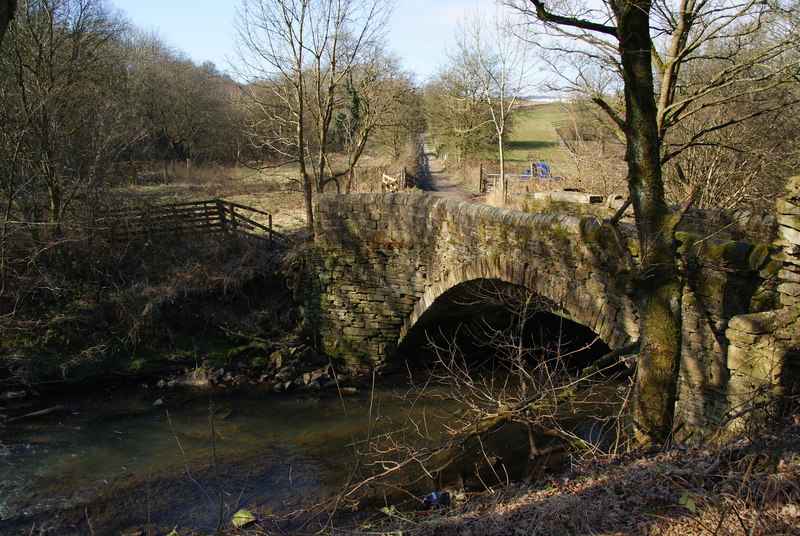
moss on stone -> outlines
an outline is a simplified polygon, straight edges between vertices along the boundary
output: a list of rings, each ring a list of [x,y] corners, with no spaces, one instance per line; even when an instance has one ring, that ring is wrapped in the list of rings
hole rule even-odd
[[[765,267],[765,263],[774,262],[770,260],[779,250],[779,248],[770,245],[762,244],[755,244],[748,258],[748,262],[751,268],[755,270],[760,270]]]
[[[783,265],[782,262],[772,257],[759,271],[759,275],[766,280],[776,280],[779,272]]]

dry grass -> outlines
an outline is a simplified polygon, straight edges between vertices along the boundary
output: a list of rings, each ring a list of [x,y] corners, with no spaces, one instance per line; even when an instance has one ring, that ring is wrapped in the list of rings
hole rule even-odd
[[[755,439],[735,441],[721,448],[710,446],[692,448],[680,446],[650,456],[638,455],[603,461],[596,461],[580,472],[536,487],[521,486],[486,495],[444,516],[433,515],[404,528],[404,534],[447,536],[508,535],[607,535],[720,536],[795,535],[800,533],[800,429],[791,426],[778,434],[762,433]]]
[[[305,225],[305,208],[303,195],[296,168],[288,166],[278,168],[256,169],[244,167],[210,165],[206,166],[195,166],[187,178],[185,167],[177,166],[170,170],[169,179],[166,183],[133,185],[116,190],[117,196],[129,202],[143,201],[165,203],[219,198],[249,206],[273,215],[273,224],[276,230],[283,231],[299,228]],[[397,171],[406,166],[412,174],[415,166],[414,159],[406,158],[391,162],[388,158],[364,156],[349,184],[342,184],[342,190],[354,193],[380,193],[380,176],[387,171]],[[336,187],[331,184],[327,191],[336,192]]]

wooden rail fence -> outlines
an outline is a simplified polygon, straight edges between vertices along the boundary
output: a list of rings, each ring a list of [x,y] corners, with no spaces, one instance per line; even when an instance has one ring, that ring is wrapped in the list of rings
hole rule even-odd
[[[385,193],[395,193],[402,188],[408,188],[406,169],[404,167],[401,171],[392,173],[386,173],[382,174],[382,191]]]
[[[110,229],[113,237],[117,239],[131,239],[164,236],[173,236],[190,233],[221,234],[248,236],[267,241],[271,245],[287,244],[289,241],[287,237],[273,229],[272,214],[244,205],[219,199],[197,201],[117,210],[104,215],[101,222]]]
[[[545,181],[547,182],[552,181],[557,182],[562,180],[562,177],[554,176],[550,165],[542,162],[532,162],[526,171],[521,174],[505,174],[505,180],[510,184],[515,182],[526,183],[535,180],[540,182]],[[502,185],[501,175],[498,173],[485,173],[481,163],[479,170],[479,191],[482,193],[490,193],[496,188]]]

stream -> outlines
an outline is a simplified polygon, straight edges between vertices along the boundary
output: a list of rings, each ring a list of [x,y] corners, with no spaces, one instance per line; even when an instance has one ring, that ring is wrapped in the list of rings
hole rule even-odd
[[[78,412],[52,415],[0,428],[0,534],[35,534],[34,527],[53,535],[102,534],[124,534],[150,526],[161,533],[175,528],[213,532],[219,518],[226,522],[238,508],[249,508],[263,517],[281,517],[335,495],[342,487],[355,464],[353,442],[366,438],[368,423],[380,417],[389,420],[404,413],[406,404],[392,394],[399,386],[398,379],[371,390],[367,387],[357,395],[340,398],[336,392],[315,395],[300,393],[276,394],[258,387],[232,392],[197,393],[145,388],[70,396]],[[291,530],[298,522],[274,520],[272,529]],[[431,401],[441,415],[447,406]],[[421,402],[416,411],[426,410]],[[214,441],[210,440],[213,421]]]
[[[415,397],[407,377],[381,378],[374,388],[367,386],[354,395],[340,396],[337,391],[275,393],[264,387],[186,391],[142,387],[109,388],[101,392],[61,394],[57,403],[70,405],[76,410],[0,426],[0,534],[27,536],[45,533],[49,536],[165,534],[177,526],[179,534],[208,534],[228,525],[234,512],[243,507],[256,514],[265,532],[297,531],[306,521],[326,522],[325,511],[317,506],[339,494],[357,466],[364,472],[365,459],[356,452],[368,437],[375,443],[389,430],[403,430],[403,441],[428,442],[414,437],[414,429],[435,438],[464,411],[440,385],[427,385],[424,396]],[[527,430],[521,425],[508,425],[483,443],[483,453],[456,463],[440,474],[438,484],[426,478],[409,488],[412,494],[386,496],[380,485],[352,512],[340,507],[337,523],[373,515],[380,506],[397,504],[401,508],[415,508],[421,496],[437,489],[485,486],[541,472],[561,472],[566,461],[559,453],[533,463],[529,460]],[[613,385],[587,393],[573,408],[564,408],[575,431],[589,441],[600,432],[599,422],[579,416],[589,408],[610,407],[620,396]],[[29,400],[0,412],[18,415],[42,408],[48,400]],[[419,473],[393,473],[391,484],[405,485]]]

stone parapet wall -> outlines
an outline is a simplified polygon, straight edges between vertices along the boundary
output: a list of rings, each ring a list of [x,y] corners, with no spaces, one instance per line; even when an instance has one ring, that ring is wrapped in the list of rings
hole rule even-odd
[[[490,278],[524,286],[562,305],[560,313],[594,330],[611,346],[621,346],[636,338],[638,331],[633,305],[627,297],[610,290],[617,287],[613,280],[619,274],[618,257],[611,235],[594,220],[561,215],[537,215],[423,195],[405,194],[378,195],[362,194],[351,196],[324,196],[317,203],[317,244],[322,252],[321,300],[328,304],[320,320],[323,332],[362,361],[380,363],[391,357],[401,337],[425,309],[443,292],[456,285],[473,279]]]
[[[678,226],[679,230],[698,234],[711,235],[716,238],[727,240],[744,240],[759,243],[772,243],[775,237],[777,228],[776,217],[771,214],[759,214],[741,210],[723,212],[698,209],[689,209]]]
[[[684,215],[678,226],[679,231],[696,234],[709,238],[769,244],[775,240],[778,225],[775,214],[763,214],[740,210],[718,211],[690,208]],[[526,195],[522,206],[532,212],[560,212],[578,216],[591,215],[610,218],[624,204],[624,200],[620,195],[615,199],[606,200],[601,196],[588,193],[568,191],[546,191]],[[629,208],[623,221],[633,221],[633,210]],[[671,206],[672,211],[678,210],[678,206]]]
[[[730,321],[726,334],[730,344],[727,355],[727,364],[731,374],[728,390],[728,403],[732,412],[741,412],[765,402],[775,395],[795,390],[800,362],[800,176],[788,179],[787,196],[777,201],[778,237],[775,244],[780,250],[776,289],[779,302],[772,310],[738,316]],[[741,425],[742,420],[736,420],[734,426]]]
[[[610,229],[595,218],[550,214],[533,214],[450,200],[421,194],[357,194],[318,196],[315,209],[318,280],[318,320],[325,350],[366,366],[382,366],[389,363],[403,337],[439,296],[459,284],[478,279],[494,279],[525,287],[556,304],[553,312],[573,320],[596,332],[612,349],[637,340],[639,328],[636,310],[625,290],[629,286],[628,273]],[[725,410],[729,375],[727,360],[728,343],[725,335],[730,317],[765,310],[779,301],[773,280],[777,271],[771,247],[706,239],[681,232],[682,256],[687,275],[683,306],[683,353],[678,408],[682,420],[691,427],[705,427],[716,421]],[[623,236],[634,253],[638,250],[632,226],[622,226]]]

